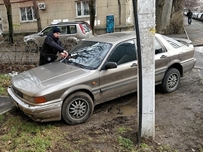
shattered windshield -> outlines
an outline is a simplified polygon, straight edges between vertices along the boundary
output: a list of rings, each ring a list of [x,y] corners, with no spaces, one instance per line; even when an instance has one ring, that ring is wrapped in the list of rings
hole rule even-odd
[[[82,68],[90,69],[94,69],[98,68],[98,67],[102,62],[106,55],[110,49],[112,45],[113,44],[100,42],[86,41],[81,41],[78,45],[73,48],[69,53],[71,54],[71,58],[68,59],[67,63],[69,63],[73,64]]]

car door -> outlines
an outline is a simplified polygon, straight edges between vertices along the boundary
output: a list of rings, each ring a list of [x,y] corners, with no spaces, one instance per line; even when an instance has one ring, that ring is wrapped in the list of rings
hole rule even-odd
[[[170,58],[169,54],[166,49],[162,44],[162,43],[159,42],[158,39],[155,38],[154,44],[155,50],[155,82],[156,84],[161,83],[162,80],[168,67],[169,61],[170,63]]]
[[[106,63],[109,62],[116,62],[117,64],[117,68],[111,69],[102,69],[100,72],[100,93],[102,101],[105,101],[113,99],[130,93],[136,91],[137,83],[137,65],[136,56],[135,45],[134,40],[130,40],[122,43],[118,45],[113,49],[111,53],[107,59]]]

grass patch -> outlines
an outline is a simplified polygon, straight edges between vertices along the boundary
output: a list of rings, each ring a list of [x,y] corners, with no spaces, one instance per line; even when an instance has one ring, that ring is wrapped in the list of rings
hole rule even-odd
[[[7,89],[10,85],[11,83],[11,79],[12,77],[8,75],[2,74],[0,74],[0,96],[7,96],[8,94],[7,93]]]
[[[13,116],[6,121],[6,122],[1,125],[0,132],[1,132],[0,139],[0,149],[4,151],[40,151],[47,151],[53,144],[54,141],[55,143],[57,139],[58,141],[60,136],[58,136],[59,131],[56,126],[48,125],[39,125],[38,123],[32,122],[24,122],[23,117],[17,116]],[[0,120],[1,122],[3,118],[4,120],[4,116],[0,116]]]
[[[130,139],[122,137],[123,136],[119,136],[118,139],[119,145],[121,145],[124,149],[131,150],[133,149],[134,145],[134,144]]]
[[[119,127],[118,130],[119,133],[122,134],[129,131],[132,131],[132,128],[126,127]]]

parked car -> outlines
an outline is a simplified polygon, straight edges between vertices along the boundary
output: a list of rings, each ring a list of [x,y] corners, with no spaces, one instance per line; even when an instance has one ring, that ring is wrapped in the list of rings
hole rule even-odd
[[[93,112],[95,105],[129,94],[137,90],[137,64],[136,41],[135,32],[129,31],[131,32],[118,32],[95,36],[80,42],[70,50],[71,55],[68,59],[64,59],[28,70],[17,75],[12,78],[11,85],[8,89],[8,93],[15,105],[31,118],[36,121],[54,121],[63,119],[69,124],[78,124],[87,121]],[[184,44],[179,41],[189,42],[183,38],[177,41],[164,35],[155,34],[155,83],[160,86],[163,91],[169,93],[175,91],[178,87],[181,78],[192,70],[196,62],[194,55],[194,47],[190,44]]]
[[[194,19],[198,19],[198,12],[193,12],[193,14],[192,18]]]
[[[81,40],[84,39],[88,38],[93,36],[92,31],[90,26],[87,22],[83,21],[76,21],[74,22],[61,22],[54,24],[52,24],[46,27],[38,33],[29,35],[24,37],[24,41],[26,44],[26,51],[37,52],[41,49],[45,38],[49,31],[50,32],[56,25],[60,30],[61,32],[60,39],[64,48],[68,50],[69,50]]]
[[[203,21],[203,12],[201,10],[200,14],[199,12],[196,19],[202,21]]]

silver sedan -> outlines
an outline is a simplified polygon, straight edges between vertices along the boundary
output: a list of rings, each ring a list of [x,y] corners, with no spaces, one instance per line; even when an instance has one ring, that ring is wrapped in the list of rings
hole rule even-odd
[[[52,63],[37,67],[21,73],[12,78],[12,85],[8,88],[8,92],[14,104],[33,120],[42,122],[47,121],[65,120],[69,124],[77,124],[82,123],[88,120],[93,112],[95,105],[105,102],[136,91],[137,83],[137,64],[136,41],[135,33],[131,31],[129,32],[121,32],[101,35],[82,41],[70,51],[71,57]],[[181,77],[192,70],[196,62],[194,55],[194,47],[185,40],[176,40],[159,34],[155,34],[155,40],[154,44],[155,48],[154,52],[155,64],[155,81],[156,85],[159,85],[163,92],[169,93],[175,91],[178,87]]]

